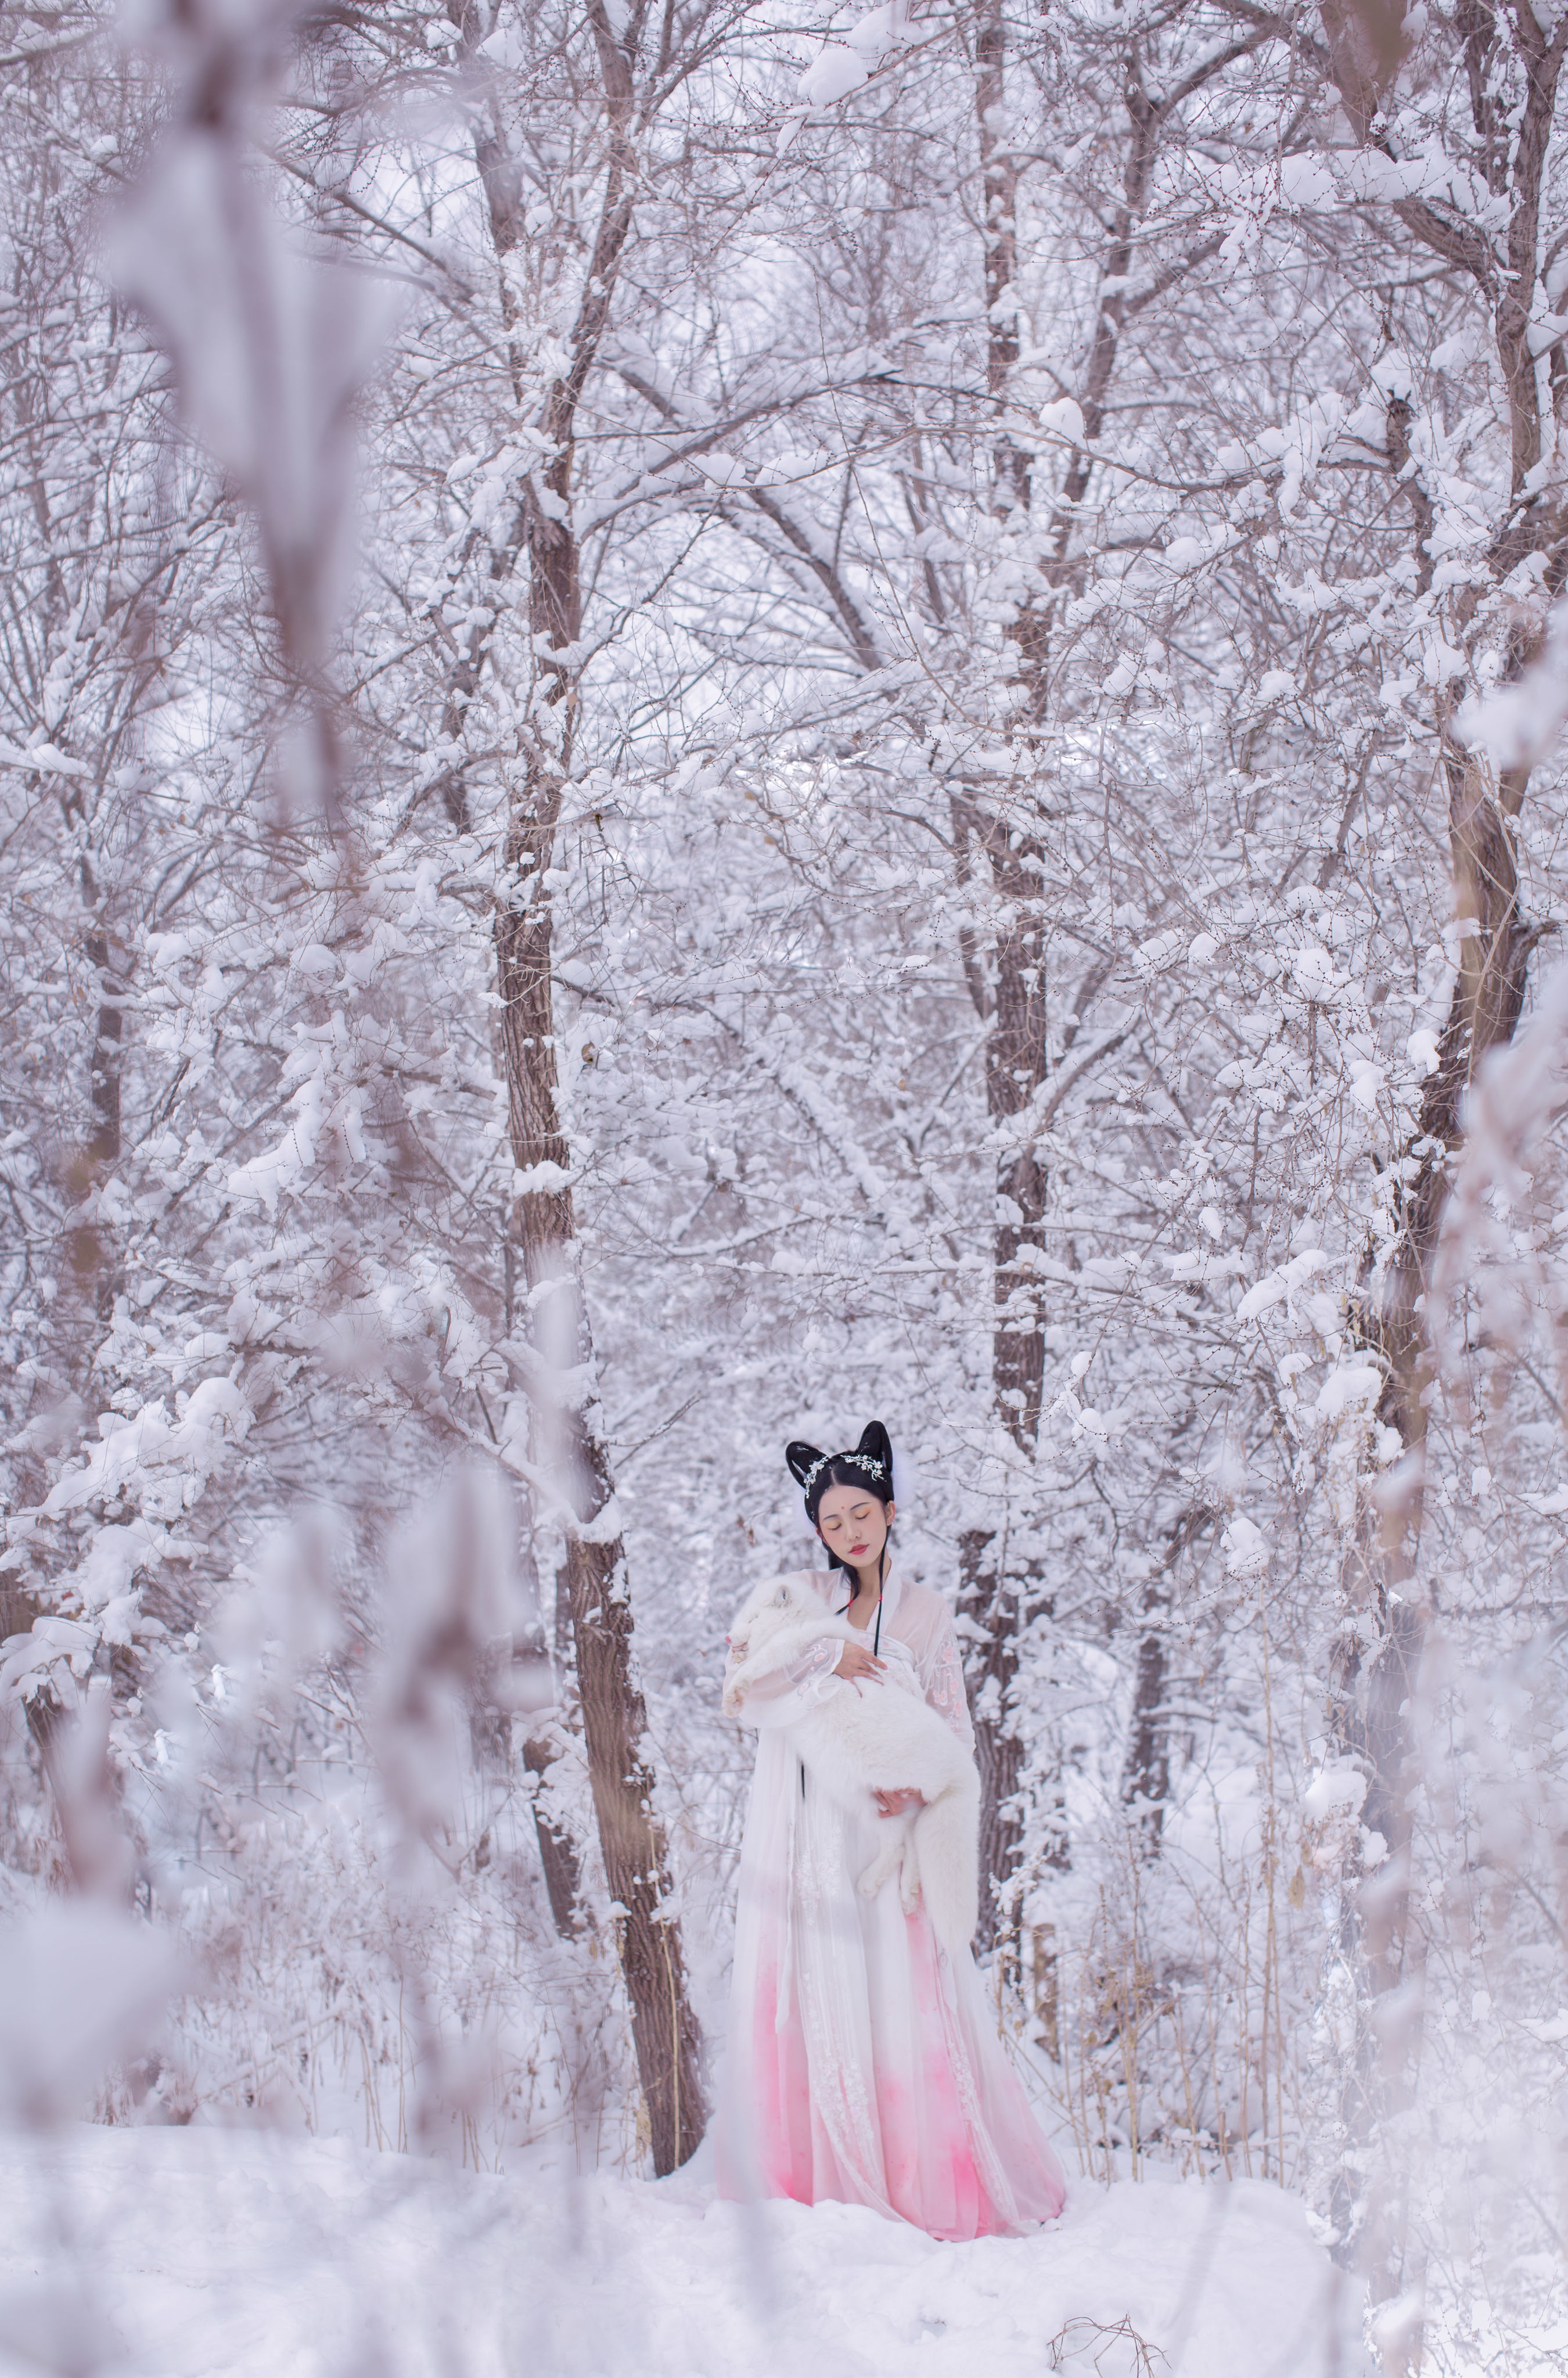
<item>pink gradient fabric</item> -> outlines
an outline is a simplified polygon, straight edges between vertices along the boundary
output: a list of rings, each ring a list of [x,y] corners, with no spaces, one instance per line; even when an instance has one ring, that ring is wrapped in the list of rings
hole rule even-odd
[[[759,1747],[742,1851],[730,2026],[716,2126],[717,2180],[724,2197],[855,2202],[949,2240],[1022,2232],[1055,2216],[1065,2199],[1065,2178],[1029,2107],[970,1953],[955,1958],[940,1949],[921,1905],[905,1916],[894,1880],[869,1902],[855,1887],[876,1850],[877,1819],[852,1816],[807,1785],[789,1737],[790,1722],[815,1698],[844,1688],[813,1660],[747,1697],[740,1717],[759,1730]],[[952,1618],[940,1594],[891,1575],[884,1589],[881,1656],[911,1663],[928,1699],[973,1748]],[[819,1594],[840,1583],[838,1573],[804,1573]]]

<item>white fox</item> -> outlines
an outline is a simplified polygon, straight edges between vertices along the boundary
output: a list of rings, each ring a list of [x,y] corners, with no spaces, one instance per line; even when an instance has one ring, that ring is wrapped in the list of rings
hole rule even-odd
[[[860,1687],[844,1678],[788,1727],[787,1735],[811,1780],[839,1805],[855,1813],[866,1813],[877,1792],[916,1788],[925,1803],[908,1817],[884,1820],[888,1839],[857,1881],[863,1894],[874,1897],[900,1865],[902,1904],[911,1913],[922,1890],[937,1939],[951,1952],[968,1947],[978,1917],[978,1780],[973,1761],[944,1720],[925,1701],[915,1680],[902,1686],[902,1661],[892,1661],[883,1678],[865,1678]],[[864,1643],[864,1636],[824,1608],[812,1589],[795,1578],[768,1579],[749,1595],[734,1626],[724,1707],[736,1715],[748,1686],[824,1636]]]

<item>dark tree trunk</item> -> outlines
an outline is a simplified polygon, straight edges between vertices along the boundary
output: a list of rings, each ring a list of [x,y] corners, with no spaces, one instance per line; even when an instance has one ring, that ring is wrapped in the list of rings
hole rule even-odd
[[[1140,1609],[1140,1633],[1135,1656],[1131,1720],[1121,1784],[1122,1804],[1133,1812],[1139,1847],[1145,1857],[1157,1857],[1163,1838],[1163,1819],[1169,1795],[1170,1735],[1168,1699],[1169,1661],[1168,1620],[1172,1601],[1171,1577],[1180,1558],[1207,1522],[1209,1515],[1202,1508],[1189,1507],[1167,1531],[1166,1552],[1157,1570],[1146,1580]],[[1179,1436],[1194,1417],[1191,1411]]]
[[[1100,436],[1126,314],[1128,278],[1166,111],[1143,92],[1135,57],[1129,65],[1124,95],[1131,132],[1121,201],[1108,228],[1102,272],[1107,282],[1078,393],[1086,438],[1069,461],[1059,498],[1040,533],[1036,592],[1021,605],[1008,632],[1018,655],[1021,688],[1013,731],[1026,739],[1047,717],[1052,631],[1058,607],[1082,573],[1071,542],[1094,465],[1087,447]],[[1040,841],[1024,821],[991,811],[976,791],[958,821],[962,867],[970,830],[985,848],[1004,913],[995,949],[995,1009],[987,1068],[987,1111],[1002,1126],[1023,1115],[1047,1080],[1046,933]],[[1011,1706],[1020,1627],[1034,1578],[1028,1555],[1012,1579],[999,1573],[1005,1558],[994,1534],[977,1531],[961,1545],[961,1592],[983,1784],[983,1844],[994,1896],[984,1920],[987,1940],[999,1939],[998,1916],[1017,1870],[1021,1834],[1016,1800],[1023,1758]],[[1043,1251],[1047,1183],[1044,1169],[1025,1141],[999,1165],[994,1272],[997,1317],[992,1365],[995,1411],[1022,1452],[1032,1459],[1037,1442],[1044,1369],[1043,1319],[1033,1257]],[[1006,304],[1017,273],[1016,168],[1002,114],[1006,84],[1006,16],[999,0],[979,0],[976,29],[976,108],[984,204],[984,272],[987,313],[987,392],[1002,417],[1020,354],[1016,323]],[[1032,496],[1029,461],[999,420],[992,451],[992,506],[999,517],[1027,530]],[[976,955],[964,949],[965,974],[981,1013],[991,1010]],[[1016,1924],[1010,1916],[999,1936],[1016,1944]],[[1066,1841],[1059,1837],[1056,1857],[1065,1863]]]
[[[582,1932],[581,1863],[578,1843],[558,1814],[547,1788],[551,1771],[563,1755],[562,1735],[569,1726],[581,1732],[570,1648],[571,1629],[565,1571],[557,1579],[556,1638],[552,1651],[540,1614],[537,1568],[533,1554],[533,1519],[530,1513],[523,1529],[520,1559],[533,1616],[521,1633],[495,1647],[479,1680],[470,1711],[471,1744],[480,1772],[512,1779],[516,1754],[515,1700],[506,1671],[521,1671],[531,1686],[544,1670],[551,1675],[555,1688],[549,1711],[535,1714],[522,1742],[521,1761],[553,1923],[562,1940],[574,1940]]]
[[[556,1374],[539,1418],[539,1446],[571,1508],[565,1558],[579,1701],[599,1837],[610,1889],[657,2172],[667,2174],[695,2151],[706,2121],[698,2027],[688,1997],[664,1831],[655,1812],[643,1700],[633,1673],[631,1612],[621,1534],[613,1519],[613,1474],[593,1376],[593,1347],[582,1291],[569,1149],[559,1118],[552,971],[552,908],[544,883],[558,825],[577,687],[566,671],[544,664],[546,717],[509,823],[495,929],[512,1155],[518,1170],[535,1183],[517,1195],[512,1217],[538,1342]],[[527,536],[533,649],[555,652],[576,643],[580,625],[577,545],[568,523],[531,510]],[[570,446],[557,448],[547,476],[565,501],[570,473]],[[556,749],[546,743],[552,721],[559,723]],[[565,1888],[566,1868],[557,1860],[557,1886]]]
[[[94,1167],[101,1174],[111,1170],[120,1158],[122,1142],[121,1100],[124,984],[113,965],[107,931],[98,929],[88,935],[87,954],[101,986],[90,1074],[91,1134],[89,1151]]]
[[[119,1902],[129,1900],[137,1885],[138,1856],[126,1821],[120,1784],[110,1752],[111,1699],[102,1681],[74,1711],[64,1704],[53,1686],[47,1683],[24,1704],[28,1731],[38,1753],[56,1825],[59,1854],[57,1879],[73,1892]],[[0,1588],[0,1639],[30,1631],[36,1612],[30,1597],[12,1585]]]
[[[543,880],[552,862],[575,730],[579,686],[574,652],[581,631],[579,550],[571,511],[576,413],[609,317],[639,183],[629,140],[633,67],[601,0],[589,0],[587,18],[597,53],[610,149],[604,207],[565,368],[548,388],[539,426],[547,442],[543,500],[525,491],[489,567],[497,581],[526,568],[528,621],[537,673],[519,786],[509,815],[495,931],[511,1155],[524,1179],[509,1222],[524,1277],[540,1369],[532,1385],[537,1454],[566,1504],[564,1587],[570,1622],[576,1695],[656,2173],[668,2174],[694,2152],[707,2123],[698,2024],[688,1994],[664,1832],[656,1812],[643,1699],[635,1675],[631,1605],[581,1268],[581,1250],[559,1107],[552,965],[552,906]],[[488,110],[475,142],[497,256],[503,260],[520,237],[519,181],[495,111]],[[547,1887],[557,1928],[576,1928],[576,1850],[545,1818],[539,1828]],[[455,733],[487,656],[486,631],[476,631],[448,685],[447,713]],[[451,9],[474,73],[482,75],[483,13],[466,4]],[[461,768],[450,771],[441,788],[449,816],[461,826],[468,811]],[[549,1766],[548,1740],[541,1736],[524,1754],[535,1775]]]
[[[576,1843],[568,1828],[557,1822],[547,1808],[543,1788],[560,1754],[546,1736],[535,1734],[525,1740],[523,1755],[524,1769],[535,1781],[533,1808],[536,1837],[553,1923],[562,1940],[575,1939],[581,1930],[581,1865]]]
[[[1165,1632],[1155,1623],[1168,1614],[1168,1595],[1153,1588],[1153,1580],[1144,1594],[1142,1611],[1144,1630],[1139,1639],[1135,1660],[1131,1723],[1122,1785],[1122,1801],[1133,1813],[1143,1855],[1157,1857],[1163,1836],[1163,1820],[1169,1789],[1169,1751],[1167,1705],[1167,1648]]]
[[[565,775],[541,756],[531,769],[511,820],[496,932],[511,1147],[518,1171],[543,1181],[516,1196],[512,1219],[540,1349],[555,1376],[540,1391],[538,1438],[541,1456],[569,1505],[565,1565],[579,1703],[598,1831],[616,1925],[656,2171],[665,2174],[686,2160],[701,2139],[706,2119],[698,2027],[687,1996],[679,1927],[674,1916],[666,1840],[653,1806],[653,1778],[646,1749],[646,1713],[632,1661],[632,1619],[621,1533],[615,1523],[612,1467],[593,1377],[593,1350],[582,1289],[569,1152],[559,1120],[551,968],[551,907],[541,880],[554,843]],[[576,549],[560,524],[545,523],[535,546],[533,619],[549,632],[552,649],[575,640]],[[568,1884],[568,1862],[557,1857],[551,1905]]]
[[[89,1070],[89,1119],[87,1135],[71,1164],[68,1186],[82,1205],[102,1185],[121,1159],[125,978],[102,909],[102,893],[90,862],[84,856],[79,868],[80,891],[90,919],[85,935],[85,953],[97,984]],[[121,1277],[97,1221],[80,1219],[72,1228],[68,1246],[70,1267],[84,1300],[90,1297],[98,1321],[108,1321]],[[67,822],[79,826],[85,820],[72,800],[65,804]]]
[[[1031,1557],[1011,1558],[1000,1530],[978,1530],[961,1539],[959,1603],[981,1781],[981,1859],[991,1888],[982,1900],[981,1938],[987,1946],[1016,1944],[1017,1913],[1009,1895],[1021,1856],[1023,1753],[1013,1706],[1023,1604],[1035,1578]],[[987,1113],[1001,1127],[1026,1114],[1047,1077],[1045,937],[1035,842],[1011,836],[1002,823],[971,810],[957,811],[959,832],[976,835],[988,857],[992,883],[1006,902],[1008,923],[997,942],[986,1066]],[[1047,1175],[1026,1137],[998,1160],[993,1244],[992,1390],[996,1412],[1022,1453],[1032,1457],[1038,1435],[1045,1369],[1038,1260],[1044,1249]]]

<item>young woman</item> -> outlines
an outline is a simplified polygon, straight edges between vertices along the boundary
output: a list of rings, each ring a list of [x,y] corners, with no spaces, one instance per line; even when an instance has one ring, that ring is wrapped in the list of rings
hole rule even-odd
[[[906,1917],[895,1881],[868,1901],[855,1885],[875,1853],[875,1818],[856,1819],[811,1789],[789,1740],[790,1723],[817,1699],[844,1689],[900,1690],[886,1672],[895,1660],[912,1666],[926,1697],[973,1754],[973,1737],[952,1616],[935,1591],[897,1576],[887,1553],[894,1507],[891,1446],[884,1427],[869,1423],[854,1451],[827,1457],[797,1441],[785,1453],[831,1565],[806,1577],[863,1639],[823,1639],[752,1684],[740,1701],[740,1719],[758,1729],[758,1756],[743,1844],[730,2029],[715,2146],[721,2194],[859,2203],[948,2240],[1019,2232],[1057,2215],[1066,2196],[1062,2171],[1036,2126],[999,2038],[973,1956],[940,1950],[921,1904]],[[920,1797],[911,1791],[881,1795],[885,1815]]]

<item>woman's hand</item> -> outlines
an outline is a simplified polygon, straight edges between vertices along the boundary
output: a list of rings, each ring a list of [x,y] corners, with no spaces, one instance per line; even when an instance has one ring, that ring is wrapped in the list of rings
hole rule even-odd
[[[858,1685],[862,1678],[880,1676],[884,1670],[884,1663],[860,1644],[846,1640],[832,1673]]]
[[[880,1815],[884,1818],[892,1818],[903,1814],[908,1808],[924,1806],[924,1796],[917,1789],[905,1788],[892,1791],[878,1791],[875,1795]]]

